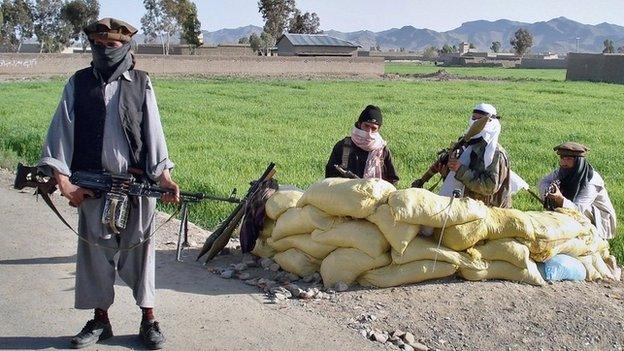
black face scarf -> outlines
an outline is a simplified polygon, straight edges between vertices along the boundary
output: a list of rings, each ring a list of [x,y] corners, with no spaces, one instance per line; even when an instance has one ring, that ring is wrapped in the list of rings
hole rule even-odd
[[[115,80],[125,72],[133,67],[133,63],[132,54],[130,53],[131,43],[129,42],[123,44],[123,46],[115,48],[107,47],[93,43],[91,45],[93,61],[92,60],[92,65],[100,74],[105,82],[109,83]]]
[[[559,169],[560,190],[564,197],[574,202],[580,191],[587,186],[588,182],[593,178],[593,167],[588,163],[584,157],[576,157],[574,167],[568,169],[564,168]]]

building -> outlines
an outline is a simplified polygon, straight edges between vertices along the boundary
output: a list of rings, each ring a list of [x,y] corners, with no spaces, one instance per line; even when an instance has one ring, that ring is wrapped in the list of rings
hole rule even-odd
[[[344,40],[322,34],[296,34],[288,33],[281,36],[276,44],[278,56],[335,56],[356,57],[359,46]]]

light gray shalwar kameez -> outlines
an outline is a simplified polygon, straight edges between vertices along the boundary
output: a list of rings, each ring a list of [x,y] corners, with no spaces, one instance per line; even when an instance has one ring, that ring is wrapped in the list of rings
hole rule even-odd
[[[78,233],[89,241],[113,248],[97,247],[78,239],[76,270],[75,307],[79,309],[108,309],[114,300],[115,270],[132,291],[137,304],[141,307],[154,307],[155,289],[155,245],[153,239],[128,252],[117,248],[126,248],[150,236],[154,229],[153,227],[156,199],[140,197],[137,201],[132,201],[126,229],[121,231],[118,237],[107,230],[106,226],[100,222],[105,199],[102,197],[98,199],[85,199],[78,209],[79,220]],[[52,169],[69,177],[73,152],[74,136],[74,76],[65,86],[61,100],[53,117],[43,148],[39,166],[45,172],[50,174]],[[125,72],[121,77],[105,86],[105,96],[106,114],[103,137],[102,166],[106,171],[113,173],[126,173],[130,163],[130,149],[123,130],[118,109],[119,97],[119,79],[131,80],[129,73]],[[173,169],[173,164],[169,159],[155,96],[151,83],[148,79],[143,115],[145,146],[147,153],[145,169],[151,179],[158,180],[164,169]],[[116,264],[114,257],[118,252],[119,256]]]

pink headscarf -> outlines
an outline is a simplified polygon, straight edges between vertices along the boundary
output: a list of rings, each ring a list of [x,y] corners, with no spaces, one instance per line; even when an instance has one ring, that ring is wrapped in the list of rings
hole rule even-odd
[[[382,175],[383,149],[387,143],[386,143],[378,132],[370,133],[356,127],[353,127],[351,134],[351,139],[355,145],[364,150],[369,152],[364,171],[363,178],[376,178],[381,179]]]

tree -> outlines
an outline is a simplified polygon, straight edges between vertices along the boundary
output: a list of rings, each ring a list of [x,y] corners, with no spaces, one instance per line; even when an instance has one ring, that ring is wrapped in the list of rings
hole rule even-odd
[[[265,21],[264,31],[268,36],[274,40],[280,37],[284,32],[291,16],[295,11],[295,0],[259,0],[258,3],[259,11]],[[273,46],[274,42],[270,45]]]
[[[296,8],[290,21],[288,32],[290,33],[309,34],[317,34],[322,32],[319,31],[320,23],[320,19],[316,13],[311,13],[307,12],[303,14]]]
[[[270,50],[275,44],[276,40],[271,34],[266,32],[262,32],[260,36],[261,49],[260,47],[260,49],[263,55],[268,56],[269,56],[270,52]]]
[[[500,51],[501,47],[501,43],[498,41],[494,41],[491,46],[490,48],[494,53],[498,53]]]
[[[527,29],[521,28],[515,32],[514,37],[509,41],[515,53],[519,56],[523,56],[530,48],[533,44],[533,37]]]
[[[162,43],[164,43],[163,39],[164,31],[162,21],[162,8],[161,3],[157,0],[143,0],[143,3],[146,10],[145,14],[141,17],[141,29],[145,37],[145,43],[150,43],[154,42],[156,38],[160,38]]]
[[[97,20],[99,15],[99,5],[98,0],[73,0],[66,3],[61,10],[61,18],[71,25],[71,35],[75,41],[80,40],[83,51],[85,51],[88,44],[88,39],[82,30],[89,24]]]
[[[249,36],[248,40],[249,44],[250,44],[251,48],[254,52],[260,52],[261,47],[262,45],[262,41],[260,37],[255,33],[253,33]]]
[[[71,34],[71,26],[61,18],[61,11],[63,7],[63,0],[37,0],[34,9],[34,34],[36,35],[40,45],[40,52],[59,52],[65,47],[69,45]]]
[[[431,46],[427,48],[426,48],[424,52],[423,53],[423,58],[427,60],[432,60],[438,57],[438,49],[435,47]]]
[[[614,47],[614,43],[612,40],[608,39],[607,39],[603,41],[604,48],[602,52],[603,53],[614,53],[615,51]]]
[[[448,54],[452,53],[456,51],[454,46],[451,46],[447,44],[445,44],[440,51],[440,53],[444,54]]]
[[[0,29],[2,40],[2,44],[12,51],[19,52],[22,44],[25,40],[33,37],[34,31],[34,6],[30,0],[4,0],[0,6],[0,11],[2,14],[2,26]]]
[[[472,43],[469,44],[469,49],[476,49],[475,45]]]
[[[195,49],[203,44],[202,32],[201,29],[201,24],[197,16],[197,8],[194,3],[190,3],[188,8],[181,10],[186,11],[185,18],[182,24],[182,37],[190,47],[191,54],[195,54]]]
[[[249,44],[250,40],[249,41],[249,37],[241,37],[240,39],[239,37],[238,44]]]
[[[618,47],[617,52],[621,54],[624,54],[624,46],[620,46],[622,47]]]

